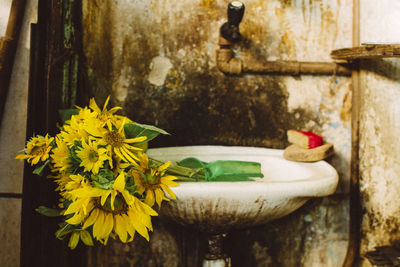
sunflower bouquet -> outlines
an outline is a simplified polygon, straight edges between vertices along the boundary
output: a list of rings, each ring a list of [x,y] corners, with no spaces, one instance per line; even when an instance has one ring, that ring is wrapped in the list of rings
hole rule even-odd
[[[95,240],[106,245],[110,237],[126,243],[132,241],[136,233],[149,240],[149,231],[153,231],[151,217],[158,215],[154,208],[156,204],[160,208],[162,202],[177,198],[170,187],[179,186],[177,180],[187,181],[210,180],[249,180],[248,177],[262,177],[259,166],[255,163],[225,162],[204,163],[194,158],[185,159],[178,165],[151,159],[145,154],[148,142],[161,134],[169,134],[163,130],[154,126],[136,123],[124,116],[115,114],[121,107],[107,108],[109,96],[101,110],[93,98],[87,107],[60,111],[64,123],[59,128],[59,132],[55,137],[38,135],[31,137],[27,143],[23,153],[16,157],[35,166],[34,173],[40,175],[46,173],[48,178],[53,180],[57,185],[56,190],[60,195],[57,209],[41,206],[35,210],[46,216],[60,216],[64,219],[56,233],[56,238],[63,239],[69,235],[68,246],[73,250],[81,240],[86,245],[92,246]]]

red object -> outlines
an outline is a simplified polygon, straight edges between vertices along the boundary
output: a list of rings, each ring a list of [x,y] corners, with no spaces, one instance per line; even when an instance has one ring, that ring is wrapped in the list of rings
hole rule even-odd
[[[309,149],[317,147],[323,145],[323,138],[320,136],[310,131],[309,131],[288,130],[287,134],[288,136],[288,141],[294,144],[296,144],[304,148]]]
[[[323,138],[320,136],[310,131],[298,131],[300,132],[308,137],[308,147],[310,148],[314,148],[322,145],[323,143]]]

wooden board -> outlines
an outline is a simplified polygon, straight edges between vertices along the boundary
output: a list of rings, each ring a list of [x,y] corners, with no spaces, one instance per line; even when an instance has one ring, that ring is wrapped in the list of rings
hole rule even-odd
[[[357,47],[347,48],[340,49],[331,51],[331,56],[333,59],[342,60],[366,59],[375,58],[396,57],[400,57],[400,44],[382,45],[366,45]]]

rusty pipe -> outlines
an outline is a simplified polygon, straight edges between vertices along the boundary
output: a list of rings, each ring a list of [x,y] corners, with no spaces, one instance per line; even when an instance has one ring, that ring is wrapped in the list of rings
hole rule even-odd
[[[310,62],[288,61],[260,61],[250,57],[241,59],[235,57],[231,48],[233,43],[240,41],[241,37],[239,30],[239,25],[243,17],[245,7],[243,3],[239,1],[233,1],[228,4],[228,21],[221,26],[219,42],[220,48],[216,53],[216,63],[219,70],[226,74],[237,75],[243,73],[251,73],[266,74],[270,73],[294,75],[306,74],[313,75],[336,75],[351,76],[351,70],[344,65],[339,64],[332,62]]]
[[[222,72],[226,74],[229,74],[238,75],[242,73],[242,60],[234,57],[234,54],[232,50],[227,48],[221,48],[216,51],[216,62],[218,69]]]
[[[269,73],[285,74],[294,75],[306,74],[311,75],[338,75],[351,76],[351,70],[341,65],[331,62],[311,62],[289,61],[267,61],[263,62],[255,60],[250,59],[242,61],[243,67],[243,72],[250,73],[260,73],[264,74]]]
[[[253,59],[249,57],[243,57],[243,59],[235,57],[228,40],[227,40],[220,36],[220,49],[217,49],[216,54],[216,64],[219,70],[224,73],[230,75],[238,75],[246,73],[268,74],[273,73],[277,74],[298,75],[304,74],[313,75],[330,75],[351,76],[351,69],[346,66],[332,62],[312,62],[290,61],[261,61]]]

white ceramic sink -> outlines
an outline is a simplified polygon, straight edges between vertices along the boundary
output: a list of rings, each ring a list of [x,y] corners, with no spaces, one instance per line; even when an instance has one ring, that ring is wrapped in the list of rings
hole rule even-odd
[[[207,162],[218,160],[232,160],[253,161],[261,163],[261,168],[264,178],[255,178],[255,181],[245,182],[180,182],[180,186],[172,188],[178,198],[163,205],[159,212],[161,217],[186,226],[193,226],[210,233],[223,233],[235,228],[242,228],[262,224],[289,214],[299,208],[310,198],[327,196],[335,192],[338,182],[338,175],[335,169],[325,161],[310,163],[303,163],[288,161],[282,157],[283,150],[249,147],[207,146],[188,146],[184,147],[173,147],[149,149],[147,153],[150,157],[165,161],[170,160],[174,162],[179,161],[187,157],[194,157]]]

